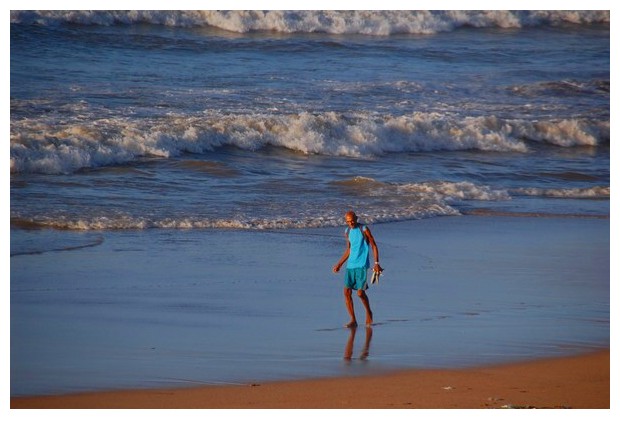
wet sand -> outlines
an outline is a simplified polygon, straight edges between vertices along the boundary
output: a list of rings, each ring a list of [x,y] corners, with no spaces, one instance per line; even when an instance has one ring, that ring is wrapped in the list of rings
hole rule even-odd
[[[194,388],[139,390],[130,390],[57,396],[15,398],[11,400],[11,408],[140,408],[279,409],[361,409],[474,409],[499,408],[606,409],[610,407],[610,351],[599,351],[578,356],[538,360],[518,363],[458,370],[416,370],[400,371],[382,375],[275,382],[242,386],[217,386]]]
[[[466,216],[372,225],[386,275],[368,292],[377,322],[369,332],[360,325],[353,340],[350,331],[342,327],[347,318],[342,295],[342,276],[331,273],[331,268],[343,252],[345,227],[280,231],[145,231],[74,233],[59,231],[23,231],[10,237],[41,251],[11,257],[11,406],[16,407],[130,407],[271,408],[498,408],[506,405],[541,407],[606,408],[609,403],[609,354],[581,357],[584,352],[610,349],[609,219],[524,218]],[[358,317],[363,320],[363,309],[356,298]]]

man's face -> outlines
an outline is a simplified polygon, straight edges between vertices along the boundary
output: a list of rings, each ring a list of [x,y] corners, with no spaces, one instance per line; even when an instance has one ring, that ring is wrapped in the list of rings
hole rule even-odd
[[[348,225],[352,227],[355,227],[357,222],[357,218],[354,216],[347,215],[346,217],[345,215],[345,221],[347,224]]]

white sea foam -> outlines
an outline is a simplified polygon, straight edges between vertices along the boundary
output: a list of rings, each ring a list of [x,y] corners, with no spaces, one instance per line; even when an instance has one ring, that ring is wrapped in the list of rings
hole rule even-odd
[[[512,195],[517,195],[543,197],[556,198],[579,199],[606,199],[610,198],[610,186],[593,186],[595,187],[581,188],[553,189],[533,188],[523,188],[513,189],[508,192]]]
[[[415,196],[417,200],[430,199],[436,201],[451,200],[449,201],[462,200],[474,200],[497,201],[510,199],[509,193],[505,190],[496,190],[492,189],[488,186],[480,185],[465,181],[461,182],[437,181],[413,183],[397,183],[381,182],[369,177],[357,176],[351,179],[335,182],[336,185],[355,189],[370,196],[377,197],[385,196],[402,198],[409,196]]]
[[[185,217],[178,218],[156,219],[133,218],[128,216],[73,219],[69,219],[61,217],[40,217],[36,219],[16,218],[11,221],[17,227],[27,224],[27,228],[49,228],[82,231],[119,230],[170,229],[236,229],[259,230],[333,227],[342,225],[341,215],[320,214],[314,217],[292,219],[283,217],[273,218],[246,217],[230,219],[216,219]],[[425,206],[404,208],[397,211],[380,210],[362,212],[366,222],[373,223],[420,219],[438,216],[453,215],[459,215],[458,211],[453,208],[439,204]]]
[[[39,119],[12,120],[11,125],[11,173],[26,173],[67,174],[81,169],[128,163],[147,156],[172,158],[185,152],[202,153],[224,146],[233,146],[246,150],[255,151],[270,145],[289,149],[307,154],[318,154],[330,156],[365,157],[380,156],[387,153],[472,150],[506,152],[525,152],[529,149],[525,141],[549,143],[560,146],[592,146],[609,141],[609,122],[595,122],[579,119],[555,121],[502,120],[493,116],[460,118],[437,113],[416,113],[400,116],[382,116],[365,113],[345,114],[330,112],[319,114],[304,113],[293,115],[226,115],[206,112],[204,117],[192,116],[173,116],[156,119],[140,120],[113,118],[88,122],[81,121],[74,124],[64,121],[53,122]]]
[[[464,26],[486,28],[490,27],[507,28],[519,28],[529,26],[558,25],[566,23],[577,24],[610,23],[610,12],[605,10],[579,11],[507,11],[503,10],[487,11],[236,11],[11,11],[11,23],[19,23],[45,25],[57,25],[67,23],[87,25],[107,25],[144,23],[180,27],[197,27],[210,26],[232,32],[243,33],[255,31],[268,31],[288,33],[305,33],[362,34],[383,36],[394,34],[431,34],[439,32],[451,31]]]
[[[483,201],[487,202],[511,200],[513,196],[528,196],[548,198],[581,199],[609,199],[610,187],[600,186],[581,189],[572,188],[560,189],[521,188],[513,189],[494,189],[488,186],[465,181],[460,182],[438,181],[403,183],[382,182],[369,177],[357,176],[349,179],[333,182],[332,185],[338,187],[344,195],[349,195],[358,201],[358,212],[368,224],[430,218],[440,216],[460,216],[459,204],[469,201]],[[317,207],[311,206],[299,211],[297,204],[292,212],[285,201],[266,211],[238,213],[230,217],[216,217],[189,215],[181,211],[177,217],[158,217],[156,213],[133,215],[125,213],[111,214],[105,216],[82,214],[76,218],[61,214],[39,215],[33,218],[13,216],[11,223],[14,227],[35,228],[50,228],[87,231],[91,230],[158,229],[245,229],[262,230],[329,227],[340,226],[342,222],[340,208],[328,205]],[[284,211],[295,215],[283,215]]]
[[[336,207],[329,205],[322,207],[309,206],[301,211],[296,203],[294,211],[283,200],[267,211],[261,210],[257,212],[239,213],[227,218],[217,218],[206,216],[189,215],[181,211],[177,217],[159,217],[154,213],[138,216],[125,213],[111,214],[104,216],[82,214],[78,219],[59,214],[40,215],[35,218],[13,216],[12,225],[31,228],[42,227],[75,230],[96,230],[145,229],[153,228],[170,229],[272,229],[341,226],[342,222],[340,206]],[[443,181],[416,183],[395,183],[383,182],[367,177],[358,176],[353,178],[332,183],[342,190],[343,195],[353,195],[358,201],[358,211],[368,223],[390,222],[434,217],[460,215],[459,210],[452,205],[465,200],[504,200],[510,198],[506,191],[494,190],[487,186],[466,182],[451,182]],[[286,212],[292,215],[282,215]]]
[[[450,182],[440,181],[438,182],[432,182],[417,184],[412,184],[402,185],[402,188],[407,191],[431,191],[444,198],[448,201],[463,200],[496,201],[507,200],[511,198],[506,190],[493,190],[489,186],[479,185],[469,182]]]
[[[534,141],[545,142],[564,147],[583,146],[595,146],[600,142],[609,141],[609,122],[588,122],[576,119],[567,119],[558,121],[541,121],[535,122],[515,121],[511,121],[509,126],[513,128],[512,133],[520,138],[529,139]]]

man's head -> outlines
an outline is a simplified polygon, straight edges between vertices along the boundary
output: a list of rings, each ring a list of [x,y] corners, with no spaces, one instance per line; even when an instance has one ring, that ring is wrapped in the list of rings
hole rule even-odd
[[[356,227],[357,225],[357,218],[356,214],[352,211],[348,211],[345,215],[345,222],[351,227]]]

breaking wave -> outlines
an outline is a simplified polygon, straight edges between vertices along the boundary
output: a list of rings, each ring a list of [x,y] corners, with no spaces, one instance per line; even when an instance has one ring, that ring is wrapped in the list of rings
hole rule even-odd
[[[243,150],[256,151],[271,145],[307,154],[360,158],[381,156],[388,153],[474,150],[496,152],[526,152],[529,145],[537,142],[564,147],[593,146],[609,142],[610,122],[582,119],[548,120],[533,121],[521,120],[506,120],[491,116],[458,118],[441,113],[418,113],[400,116],[325,112],[320,114],[266,115],[261,114],[229,115],[214,113],[203,116],[175,116],[153,119],[136,119],[114,118],[77,122],[34,119],[16,119],[11,121],[11,173],[69,174],[81,169],[130,163],[145,157],[173,158],[184,153],[204,153],[225,146],[234,146]]]
[[[114,25],[149,24],[177,27],[213,27],[236,33],[245,33],[257,31],[266,31],[286,33],[309,33],[358,34],[382,36],[397,34],[431,34],[450,31],[463,27],[488,28],[515,28],[569,24],[584,25],[610,22],[610,12],[605,10],[577,11],[507,11],[498,10],[494,11],[11,11],[11,23],[20,24],[54,25],[69,24],[113,26]]]

